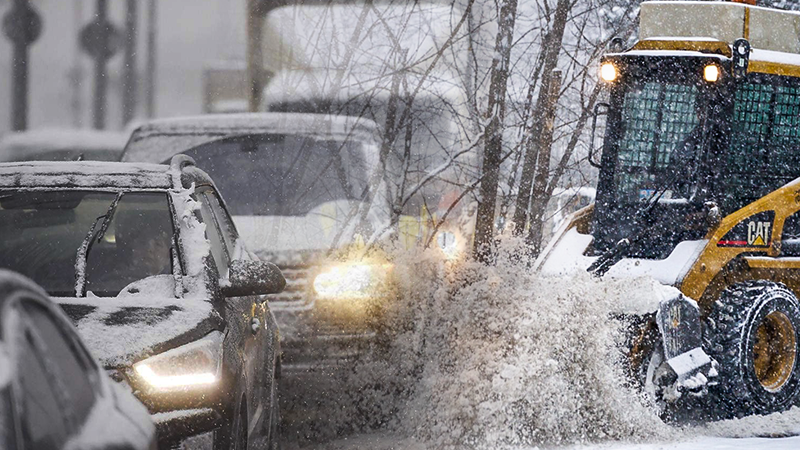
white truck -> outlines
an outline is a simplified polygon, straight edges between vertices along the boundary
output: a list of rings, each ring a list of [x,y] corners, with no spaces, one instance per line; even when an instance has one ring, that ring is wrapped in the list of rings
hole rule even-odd
[[[367,118],[378,124],[385,153],[387,176],[394,210],[404,243],[427,242],[446,213],[452,225],[438,228],[453,230],[457,222],[466,223],[472,197],[462,193],[477,179],[479,162],[477,146],[469,138],[474,126],[469,108],[468,39],[465,26],[457,27],[463,12],[450,6],[431,3],[388,5],[339,4],[321,6],[294,5],[274,9],[265,18],[263,55],[265,69],[273,74],[263,93],[262,108],[268,111],[336,114]],[[469,224],[458,231],[469,235]]]

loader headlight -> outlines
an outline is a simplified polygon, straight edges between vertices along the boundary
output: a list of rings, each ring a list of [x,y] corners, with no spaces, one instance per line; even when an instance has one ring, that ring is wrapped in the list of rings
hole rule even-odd
[[[600,74],[602,79],[607,82],[612,82],[616,80],[618,73],[616,67],[611,62],[606,62],[601,65]]]
[[[313,285],[316,292],[322,298],[364,298],[373,295],[379,285],[385,282],[392,267],[388,264],[381,265],[363,264],[349,264],[334,266],[316,276]]]
[[[709,64],[704,67],[704,79],[709,82],[714,82],[718,81],[720,75],[720,71],[719,67],[714,64]]]
[[[217,330],[198,340],[146,359],[134,365],[135,372],[140,377],[151,387],[160,390],[184,389],[203,386],[212,385],[218,382],[221,372],[223,334]]]

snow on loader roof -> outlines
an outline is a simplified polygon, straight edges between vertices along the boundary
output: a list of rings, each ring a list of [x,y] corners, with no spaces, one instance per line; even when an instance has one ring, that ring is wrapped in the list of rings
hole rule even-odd
[[[731,2],[667,1],[652,1],[641,4],[639,41],[634,48],[638,50],[686,50],[691,49],[718,52],[730,57],[730,44],[741,38],[747,39],[752,47],[748,71],[797,76],[800,72],[800,12],[778,10]]]
[[[730,43],[739,38],[744,38],[749,40],[753,48],[788,53],[800,53],[800,12],[784,11],[730,2],[701,2],[697,1],[671,2],[656,1],[641,3],[639,39],[655,39],[663,37],[707,37]]]

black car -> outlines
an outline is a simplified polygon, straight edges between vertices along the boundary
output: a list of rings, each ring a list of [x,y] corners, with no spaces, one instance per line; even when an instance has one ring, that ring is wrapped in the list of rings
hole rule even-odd
[[[175,157],[169,165],[133,164],[102,162],[41,162],[0,164],[0,267],[18,271],[40,284],[74,321],[84,341],[114,379],[129,386],[135,396],[148,407],[157,425],[160,445],[167,446],[193,435],[213,431],[215,448],[267,447],[275,443],[278,419],[277,382],[280,361],[277,326],[264,295],[279,292],[286,283],[278,268],[270,263],[257,261],[242,243],[213,181],[186,156]]]
[[[0,448],[7,450],[40,449],[114,449],[147,450],[156,448],[156,431],[146,409],[127,391],[108,377],[89,353],[68,318],[33,282],[13,272],[0,269]]]

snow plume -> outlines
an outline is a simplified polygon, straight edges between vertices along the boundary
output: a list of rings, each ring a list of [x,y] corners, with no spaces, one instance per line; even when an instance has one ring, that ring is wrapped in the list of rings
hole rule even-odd
[[[522,252],[521,242],[507,238],[501,247],[497,264],[491,268],[475,262],[465,262],[447,272],[431,297],[417,301],[428,301],[424,332],[423,369],[419,384],[405,410],[404,425],[414,430],[418,437],[438,448],[491,448],[598,441],[608,439],[643,438],[663,430],[664,426],[654,413],[643,405],[636,393],[624,386],[619,349],[619,324],[608,315],[615,299],[624,294],[624,284],[611,282],[607,287],[585,275],[569,280],[540,278],[514,257]],[[402,290],[411,293],[422,284],[411,278]]]
[[[438,249],[393,253],[397,291],[383,306],[385,328],[379,334],[382,340],[342,373],[327,378],[329,389],[307,401],[316,419],[306,416],[306,424],[295,423],[297,432],[316,439],[385,427],[407,436],[413,436],[430,449],[490,449],[595,442],[611,439],[648,439],[668,434],[667,428],[632,389],[626,388],[621,366],[619,323],[608,316],[614,302],[630,293],[631,283],[593,280],[588,274],[566,280],[540,277],[515,256],[522,253],[522,242],[507,237],[501,245],[497,263],[490,267],[469,260],[445,261]]]

